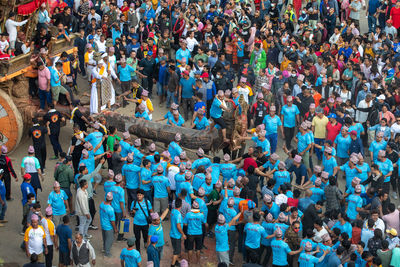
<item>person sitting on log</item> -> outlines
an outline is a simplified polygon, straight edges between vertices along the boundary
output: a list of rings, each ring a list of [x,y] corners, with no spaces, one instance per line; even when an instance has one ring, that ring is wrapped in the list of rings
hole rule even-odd
[[[146,107],[144,103],[143,103],[138,106],[138,112],[135,113],[134,117],[143,119],[151,121],[149,120],[151,120],[146,110]]]

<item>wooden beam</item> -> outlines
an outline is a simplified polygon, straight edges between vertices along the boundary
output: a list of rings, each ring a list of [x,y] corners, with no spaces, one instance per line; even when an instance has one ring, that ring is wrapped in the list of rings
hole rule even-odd
[[[6,74],[5,76],[0,78],[0,82],[4,82],[16,77],[25,73],[26,73],[29,66],[28,64],[28,66],[9,75]],[[68,52],[66,53],[71,54],[73,52],[73,48],[70,49],[63,52]],[[55,57],[60,56],[62,52],[59,53],[52,56]]]

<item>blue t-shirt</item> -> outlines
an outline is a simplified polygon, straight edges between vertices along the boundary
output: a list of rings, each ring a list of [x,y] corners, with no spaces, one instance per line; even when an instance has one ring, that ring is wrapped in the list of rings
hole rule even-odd
[[[339,134],[338,134],[334,142],[337,146],[336,151],[337,149],[337,157],[344,158],[349,158],[348,150],[349,150],[351,139],[350,135],[347,135],[347,137],[343,137],[341,133]]]
[[[170,185],[168,178],[162,175],[155,175],[157,176],[153,176],[152,182],[154,189],[154,198],[164,198],[168,197],[168,191],[167,189]]]
[[[169,144],[168,151],[169,152],[172,159],[176,156],[180,156],[181,152],[183,151],[182,148],[175,142],[173,141]]]
[[[338,222],[336,222],[332,228],[333,231],[334,228],[338,228],[342,233],[345,232],[349,235],[349,238],[353,237],[352,236],[352,227],[350,223],[349,222],[345,222],[345,223],[346,224],[342,225],[339,220]]]
[[[134,201],[132,202],[131,207],[131,211],[134,207],[135,208],[137,209],[134,217],[134,224],[144,226],[142,225],[147,225],[147,220],[146,218],[150,215],[150,211],[152,208],[152,206],[149,200],[143,199],[142,202]],[[146,204],[147,202],[147,206]],[[143,212],[144,210],[144,214]]]
[[[266,238],[267,234],[264,228],[259,224],[251,223],[247,223],[245,226],[244,230],[246,234],[245,245],[252,249],[256,249],[260,248],[261,238]]]
[[[217,252],[222,252],[229,251],[228,232],[229,226],[226,222],[224,225],[216,225],[215,227],[216,247],[217,248],[215,248]]]
[[[370,169],[369,164],[368,164],[364,162],[363,165],[357,165],[357,168],[361,170],[362,171],[360,174],[359,172],[357,177],[361,179],[361,183],[362,183],[368,179],[368,174],[371,170]]]
[[[66,253],[69,253],[68,244],[68,239],[71,239],[72,241],[72,232],[71,228],[67,225],[63,224],[59,224],[56,229],[56,233],[58,237],[59,241],[59,251]]]
[[[152,175],[151,171],[143,167],[140,173],[140,176],[142,181],[141,188],[145,191],[150,191],[152,183],[151,182],[146,184],[143,183],[143,181],[152,181]]]
[[[298,261],[299,263],[299,267],[314,267],[316,263],[318,263],[319,260],[320,259],[312,255],[302,252],[299,257]]]
[[[131,73],[134,73],[135,71],[133,67],[127,64],[126,65],[125,67],[122,67],[122,65],[119,65],[117,70],[118,72],[120,81],[123,82],[131,81]]]
[[[298,140],[297,148],[299,153],[304,152],[307,147],[312,143],[311,140],[310,135],[308,133],[302,134],[299,131],[296,136]]]
[[[187,195],[185,199],[186,202],[190,204],[193,202],[191,202],[192,200],[190,195],[194,193],[193,188],[193,187],[190,182],[184,182],[180,184],[180,190],[181,192],[184,188],[187,192]]]
[[[234,208],[229,208],[228,209],[227,204],[225,204],[225,207],[222,212],[225,218],[228,223],[237,215],[237,213]],[[228,230],[236,231],[236,227],[237,226],[233,225],[228,228]]]
[[[138,166],[134,164],[124,164],[122,168],[122,175],[125,177],[126,181],[126,188],[129,189],[135,189],[139,188],[139,174],[141,170],[142,169]]]
[[[205,157],[204,157],[197,159],[193,162],[192,167],[192,169],[196,169],[200,167],[200,166],[204,166],[205,170],[206,169],[212,164],[210,159]]]
[[[156,225],[150,224],[149,229],[148,235],[151,236],[158,236],[158,241],[155,246],[157,247],[161,247],[164,246],[165,243],[164,238],[164,234],[163,229],[161,221],[159,225]]]
[[[92,157],[88,156],[90,157],[86,159],[82,159],[79,163],[79,166],[83,165],[86,166],[87,169],[89,174],[93,172],[95,169],[95,161],[94,157]]]
[[[288,171],[284,170],[285,171],[275,171],[273,175],[273,178],[275,181],[276,182],[274,187],[273,190],[274,194],[278,194],[278,190],[281,185],[285,183],[290,183],[290,174]]]
[[[273,201],[271,208],[267,207],[269,206],[263,205],[261,209],[265,212],[266,211],[267,211],[272,214],[273,218],[276,219],[278,218],[280,211],[280,207],[274,202]]]
[[[120,153],[121,157],[126,157],[128,154],[130,150],[131,146],[131,145],[123,140],[120,140],[119,143],[121,147],[121,151]]]
[[[194,123],[197,130],[202,130],[207,129],[205,128],[209,126],[209,122],[208,120],[204,115],[200,121],[198,117],[195,118]]]
[[[359,195],[351,194],[346,200],[348,203],[348,205],[346,213],[349,218],[349,219],[354,220],[356,219],[358,213],[357,208],[361,208],[363,204],[363,200],[362,199]]]
[[[200,187],[205,181],[205,174],[203,173],[198,173],[194,175],[192,185],[193,185],[193,189],[197,191]]]
[[[253,136],[255,137],[252,137],[252,141],[254,141],[256,145],[256,147],[261,147],[263,153],[268,152],[264,155],[269,156],[270,154],[270,143],[267,138],[262,141],[257,137]]]
[[[217,119],[221,117],[223,112],[222,108],[220,107],[222,103],[221,102],[217,97],[215,97],[212,103],[210,110],[210,116]]]
[[[54,67],[51,67],[49,68],[51,77],[50,79],[50,83],[51,87],[61,86],[61,82],[60,78],[59,73]]]
[[[64,201],[68,199],[68,197],[64,190],[60,189],[60,193],[57,194],[55,191],[52,191],[49,195],[48,200],[48,204],[51,205],[51,206],[53,210],[53,215],[59,216],[62,215],[66,214],[66,207]]]
[[[374,162],[379,166],[379,170],[383,172],[382,173],[384,176],[388,174],[388,173],[393,171],[393,165],[392,161],[387,158],[386,158],[384,162],[377,160]],[[390,182],[390,176],[389,176],[385,178],[384,182]]]
[[[299,110],[297,106],[293,104],[290,108],[288,105],[284,105],[282,108],[281,113],[284,117],[284,119],[283,123],[284,127],[291,128],[295,127],[296,123],[296,115],[300,114]]]
[[[149,116],[147,111],[143,111],[142,113],[138,112],[135,113],[135,117],[138,118],[143,118],[143,119],[151,121],[149,120],[151,120]]]
[[[261,225],[265,230],[267,234],[267,236],[273,234],[275,230],[274,223],[268,223],[265,221],[263,221]],[[268,239],[265,238],[261,239],[261,244],[265,246],[270,246],[271,244],[272,239]]]
[[[120,255],[120,260],[124,261],[126,267],[137,267],[140,262],[142,261],[140,253],[135,249],[132,249],[130,250],[126,248],[123,248]]]
[[[111,222],[114,221],[115,223],[115,215],[114,210],[111,205],[108,205],[103,202],[100,205],[100,218],[101,226],[102,230],[108,231],[113,229]]]
[[[288,245],[287,243],[282,240],[278,240],[274,239],[271,241],[271,245],[273,257],[273,265],[284,266],[288,265],[287,258],[288,253],[292,251],[291,250]]]
[[[356,168],[350,168],[348,162],[341,166],[340,165],[340,170],[344,171],[346,175],[346,188],[350,187],[351,185],[351,183],[354,177],[358,177],[358,172]]]
[[[276,115],[272,118],[269,114],[265,116],[263,120],[263,124],[265,125],[265,128],[267,135],[273,134],[277,133],[278,127],[282,125],[282,123],[279,117],[279,116]]]
[[[328,172],[330,176],[333,175],[334,169],[336,166],[337,168],[337,163],[336,159],[333,156],[329,159],[328,159],[325,157],[323,157],[322,164],[324,167],[324,171]]]
[[[376,161],[377,159],[379,150],[386,150],[387,143],[388,142],[383,140],[378,143],[375,139],[371,144],[368,151],[373,152],[373,160]]]
[[[31,193],[35,195],[35,200],[36,198],[36,194],[34,190],[34,189],[30,183],[24,182],[22,182],[20,187],[22,195],[22,205],[24,206],[26,204],[27,200],[27,195]]]
[[[103,135],[101,132],[97,131],[90,133],[85,139],[85,141],[90,143],[93,147],[94,148],[96,148],[98,144],[102,142]],[[99,155],[104,153],[104,149],[102,145],[100,145],[100,147],[96,150],[95,155]]]
[[[193,89],[195,85],[195,79],[191,77],[187,78],[189,79],[181,78],[180,81],[181,82],[179,82],[182,87],[182,93],[181,91],[182,97],[182,98],[186,99],[190,99],[193,97],[193,93],[194,89]]]
[[[119,186],[114,185],[111,189],[111,191],[113,194],[113,199],[111,203],[112,206],[116,214],[117,213],[121,213],[123,212],[120,206],[121,201],[123,203],[123,207],[125,207],[125,192],[123,188]]]
[[[182,217],[181,212],[176,209],[173,209],[171,213],[171,222],[170,237],[175,239],[179,239],[183,236],[182,235],[178,230],[178,229],[177,225],[180,224],[182,230],[183,228],[183,221]]]
[[[205,223],[206,223],[206,218],[203,213],[199,212],[191,212],[187,213],[183,221],[183,223],[188,225],[188,229],[187,231],[188,235],[201,235],[202,233],[202,224]]]
[[[174,176],[176,189],[176,196],[178,196],[181,190],[180,191],[180,187],[181,183],[185,182],[186,178],[185,180],[185,173],[179,173]]]
[[[309,189],[313,192],[313,193],[311,197],[309,198],[312,200],[316,203],[319,201],[321,201],[325,199],[324,190],[320,188],[316,187],[313,187]]]
[[[236,165],[231,163],[222,163],[224,164],[220,164],[220,172],[223,178],[223,183],[225,180],[229,180],[234,177],[234,174],[236,170]]]
[[[191,58],[191,54],[189,50],[188,49],[182,50],[181,48],[177,50],[176,55],[176,60],[182,60],[182,58],[185,58],[187,63],[188,63],[190,58]]]
[[[361,123],[356,123],[356,124],[349,127],[348,126],[348,131],[349,133],[354,130],[355,131],[357,132],[357,137],[360,138],[361,133],[365,132],[364,131],[364,128]]]

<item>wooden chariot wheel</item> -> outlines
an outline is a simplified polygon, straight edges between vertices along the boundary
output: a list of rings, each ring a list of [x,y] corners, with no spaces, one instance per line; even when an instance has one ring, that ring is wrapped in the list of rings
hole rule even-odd
[[[13,151],[18,145],[22,137],[23,133],[23,120],[21,115],[19,111],[13,101],[11,97],[4,92],[5,91],[0,90],[0,146],[3,145],[7,146],[9,152]]]

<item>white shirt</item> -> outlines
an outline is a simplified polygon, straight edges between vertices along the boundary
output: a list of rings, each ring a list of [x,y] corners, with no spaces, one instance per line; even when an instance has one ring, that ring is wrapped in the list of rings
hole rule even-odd
[[[90,23],[92,18],[96,19],[96,23],[99,23],[101,20],[101,16],[99,14],[95,13],[95,15],[92,15],[90,12],[88,15],[88,22]]]
[[[195,45],[199,45],[198,41],[194,38],[192,40],[189,36],[186,40],[187,42],[187,47],[190,52],[193,52],[193,50],[195,46]]]
[[[106,43],[105,39],[102,43],[99,39],[99,41],[96,41],[97,47],[98,45],[98,50],[101,54],[102,53],[106,52]]]
[[[46,242],[48,246],[51,245],[53,245],[53,243],[50,232],[49,228],[52,228],[52,233],[54,236],[55,232],[55,226],[53,222],[49,219],[47,219],[43,217],[41,221],[43,227],[45,231],[46,237]],[[48,225],[51,224],[53,225]]]
[[[322,237],[324,234],[328,234],[327,230],[324,228],[323,228],[319,231],[318,232],[315,228],[313,231],[315,234],[313,238],[314,241],[319,243],[322,242]]]
[[[360,122],[358,123],[363,123],[367,121],[368,116],[368,112],[365,112],[357,110],[356,113],[356,121]],[[368,108],[372,106],[372,101],[371,101],[367,104],[365,100],[365,99],[361,101],[360,101],[357,107],[360,108]]]
[[[24,240],[28,242],[28,250],[30,254],[34,253],[38,255],[42,253],[43,253],[43,237],[45,237],[45,233],[44,228],[40,225],[35,229],[31,227],[29,227],[26,231]]]
[[[21,22],[17,22],[11,19],[7,19],[6,24],[5,22],[5,27],[9,36],[9,41],[12,42],[14,41],[15,42],[17,38],[17,28],[18,26],[22,26],[27,23],[28,20],[25,20]]]
[[[399,125],[396,121],[396,123],[393,123],[391,127],[390,126],[391,133],[394,133],[394,139],[398,133],[399,135],[400,133],[400,123]]]
[[[178,172],[179,174],[179,167],[173,165],[168,168],[168,179],[170,183],[170,189],[172,190],[176,190],[175,176]]]
[[[244,97],[245,102],[248,103],[249,103],[248,96],[250,92],[248,88],[246,87],[244,88],[240,86],[238,88],[239,95],[243,95]]]

